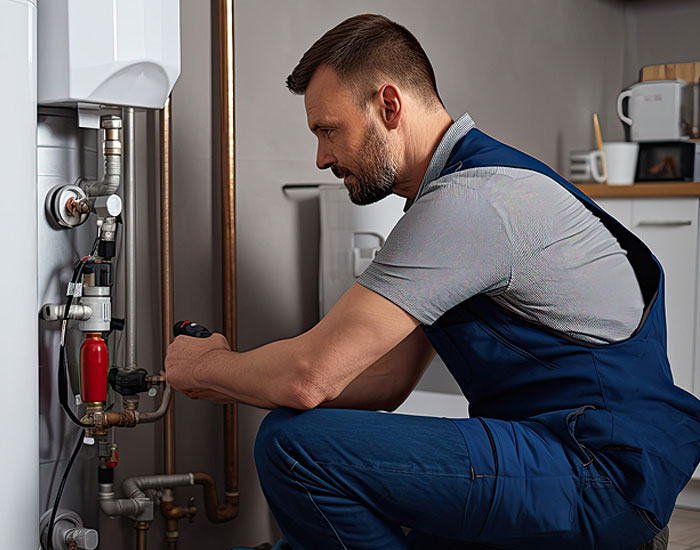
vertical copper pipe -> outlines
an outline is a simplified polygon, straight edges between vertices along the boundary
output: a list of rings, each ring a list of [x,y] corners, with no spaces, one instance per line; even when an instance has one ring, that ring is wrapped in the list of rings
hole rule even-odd
[[[235,281],[235,202],[233,59],[234,38],[233,33],[233,0],[219,0],[219,31],[221,95],[221,175],[223,215],[223,269],[224,333],[232,348],[236,350],[236,335],[235,316],[236,304]],[[165,353],[168,343],[172,341],[173,310],[172,271],[172,234],[170,218],[171,206],[171,109],[169,98],[161,114],[161,200],[162,300],[162,339]],[[238,515],[238,479],[237,462],[238,452],[237,403],[224,407],[225,453],[225,486],[224,503],[219,506],[213,479],[207,474],[194,474],[205,491],[207,517],[213,522],[230,520]],[[178,535],[177,519],[182,517],[183,507],[175,506],[173,491],[166,489],[160,511],[167,518],[166,539],[168,550],[176,550]],[[164,419],[164,436],[165,474],[175,474],[174,420],[174,402],[173,398]]]
[[[173,320],[173,273],[171,213],[172,207],[171,148],[171,100],[169,96],[160,115],[160,198],[161,232],[160,236],[161,246],[161,321],[163,356],[164,358],[169,345],[173,338],[172,332]],[[175,416],[175,400],[174,395],[164,416],[163,429],[164,459],[164,470],[166,474],[175,474],[175,445],[174,438]],[[178,528],[176,519],[168,518],[166,525],[166,536],[169,548],[175,548],[177,543],[177,536]],[[172,489],[164,489],[164,501],[173,502],[174,496]]]
[[[224,308],[223,315],[224,333],[234,351],[237,347],[235,318],[236,306],[235,191],[235,118],[234,85],[234,47],[233,0],[219,0],[220,96],[221,106],[221,172],[223,239],[223,298]],[[226,475],[225,486],[227,500],[238,499],[238,424],[237,420],[238,412],[237,403],[225,406],[224,414]]]
[[[173,312],[173,271],[172,244],[172,230],[170,216],[172,205],[171,150],[171,99],[169,96],[160,115],[160,200],[161,232],[160,236],[161,246],[161,322],[163,353],[164,358],[168,345],[172,342]],[[165,474],[175,474],[174,418],[174,396],[164,417],[164,452]]]
[[[143,521],[136,521],[134,527],[137,533],[137,550],[146,550],[147,546],[147,531],[151,525],[147,522]]]

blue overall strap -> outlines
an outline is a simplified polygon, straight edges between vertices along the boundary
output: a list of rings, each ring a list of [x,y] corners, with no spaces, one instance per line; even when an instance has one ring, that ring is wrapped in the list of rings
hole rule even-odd
[[[660,522],[667,521],[678,493],[687,482],[700,458],[700,401],[674,385],[667,357],[663,278],[661,266],[641,240],[601,209],[583,193],[543,163],[495,140],[473,128],[456,143],[441,175],[481,167],[508,167],[535,171],[550,177],[574,195],[604,224],[626,252],[641,288],[645,306],[643,319],[633,335],[624,341],[606,346],[581,343],[507,311],[486,296],[477,295],[457,305],[424,330],[470,402],[470,415],[505,420],[532,420],[544,425],[574,449],[580,449],[583,461],[595,458],[630,502],[653,513]]]

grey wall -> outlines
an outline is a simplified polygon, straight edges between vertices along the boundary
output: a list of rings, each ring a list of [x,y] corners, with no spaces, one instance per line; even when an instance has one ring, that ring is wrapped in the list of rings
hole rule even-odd
[[[643,63],[699,57],[698,47],[688,48],[684,37],[692,36],[693,22],[699,20],[697,2],[595,0],[359,0],[235,0],[238,314],[239,349],[244,350],[300,333],[317,321],[317,202],[314,192],[282,192],[283,184],[333,182],[332,175],[315,169],[315,140],[306,127],[303,100],[288,93],[283,82],[306,48],[321,34],[347,16],[368,11],[382,13],[406,25],[419,38],[435,66],[440,92],[453,118],[468,110],[480,127],[497,138],[522,149],[565,172],[568,151],[594,147],[591,113],[600,113],[606,138],[621,139],[623,131],[614,114],[616,96]],[[194,318],[216,329],[221,329],[220,264],[220,198],[217,190],[217,106],[210,3],[182,2],[182,74],[173,93],[173,113],[176,317]],[[193,525],[181,521],[181,549],[227,549],[235,545],[252,545],[275,538],[274,526],[261,494],[252,462],[252,442],[264,412],[241,406],[241,516],[232,522],[212,527],[201,513]],[[216,406],[177,396],[178,471],[196,470],[214,473],[220,487],[222,480],[221,412]],[[119,477],[160,470],[160,427],[118,432],[122,455]],[[158,321],[152,274],[159,269],[153,257],[145,256],[139,266],[144,304],[149,304],[138,320],[147,327]],[[140,233],[152,251],[157,238],[155,198],[145,193]],[[111,522],[103,549],[129,548],[134,538],[129,521]],[[455,389],[438,368],[424,377],[422,389]],[[159,346],[145,341],[139,349],[139,361],[158,364]],[[163,526],[159,519],[149,533],[149,548],[161,549]],[[180,504],[191,494],[201,501],[198,491],[178,491]],[[155,128],[152,123],[142,141],[151,147]],[[144,168],[143,177],[153,182],[156,174]],[[654,41],[648,41],[649,29],[654,30]]]
[[[640,69],[646,65],[666,63],[700,61],[700,3],[696,0],[634,0],[626,3],[626,30],[624,76],[624,85],[628,85],[638,80]]]

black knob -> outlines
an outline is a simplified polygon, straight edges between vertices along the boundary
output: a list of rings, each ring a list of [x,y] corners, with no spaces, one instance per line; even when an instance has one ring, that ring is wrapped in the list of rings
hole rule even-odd
[[[186,320],[176,322],[173,328],[174,334],[176,337],[180,335],[185,335],[200,338],[205,338],[211,336],[212,333],[205,327],[194,322]]]
[[[108,378],[110,385],[114,391],[122,395],[133,395],[148,391],[149,387],[146,378],[148,374],[144,368],[130,369],[122,368],[114,368],[110,370]]]

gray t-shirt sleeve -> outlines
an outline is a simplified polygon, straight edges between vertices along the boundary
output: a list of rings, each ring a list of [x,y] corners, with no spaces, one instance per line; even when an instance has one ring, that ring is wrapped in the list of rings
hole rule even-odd
[[[496,295],[507,287],[511,277],[513,258],[512,246],[504,223],[496,209],[470,187],[448,183],[429,190],[415,202],[397,224],[374,260],[358,280],[361,285],[387,298],[424,324],[431,325],[445,312],[472,296],[482,293]]]

